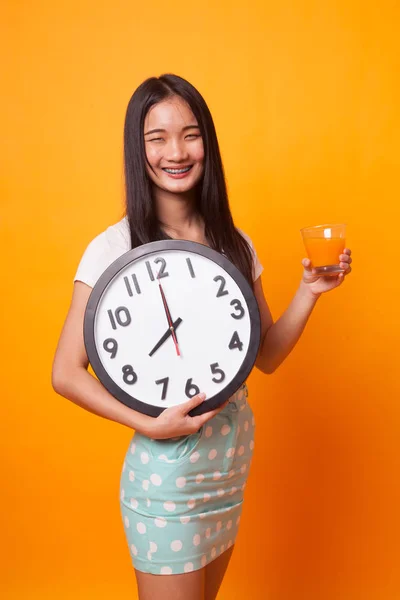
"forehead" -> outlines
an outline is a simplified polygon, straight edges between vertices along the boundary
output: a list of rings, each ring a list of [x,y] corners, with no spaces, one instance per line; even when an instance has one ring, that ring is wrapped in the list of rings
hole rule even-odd
[[[187,103],[182,99],[178,97],[173,97],[154,105],[147,114],[145,120],[145,131],[157,128],[169,130],[179,130],[188,125],[198,125],[197,120]]]

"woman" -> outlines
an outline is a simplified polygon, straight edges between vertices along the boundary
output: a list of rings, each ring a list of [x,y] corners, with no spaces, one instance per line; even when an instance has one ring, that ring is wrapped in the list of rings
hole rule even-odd
[[[340,257],[343,274],[327,278],[315,277],[309,259],[303,259],[304,272],[294,299],[278,321],[274,324],[264,296],[260,276],[262,269],[250,239],[234,226],[229,207],[222,163],[212,117],[203,98],[191,84],[172,74],[144,81],[132,96],[127,109],[124,136],[126,195],[126,216],[96,237],[85,251],[76,273],[72,300],[56,352],[53,369],[53,386],[57,392],[89,411],[132,428],[136,431],[127,451],[121,477],[121,509],[124,526],[137,580],[140,599],[214,600],[231,557],[239,523],[244,491],[254,446],[254,419],[247,398],[247,386],[243,386],[221,408],[192,418],[187,414],[204,399],[201,394],[178,406],[167,408],[157,419],[138,413],[114,399],[87,370],[88,362],[83,340],[83,321],[86,304],[92,288],[108,265],[129,249],[151,241],[168,238],[189,240],[205,244],[226,255],[244,274],[252,286],[260,309],[262,334],[256,366],[264,373],[272,373],[282,362],[297,342],[320,295],[340,285],[351,270],[351,251],[346,249]]]

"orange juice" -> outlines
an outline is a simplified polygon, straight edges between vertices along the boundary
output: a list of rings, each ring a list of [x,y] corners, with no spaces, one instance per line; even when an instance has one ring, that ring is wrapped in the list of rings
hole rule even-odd
[[[319,237],[305,237],[304,242],[308,257],[311,261],[313,267],[320,267],[334,265],[339,265],[340,260],[339,256],[343,251],[345,247],[345,239],[341,237],[333,237],[329,238]]]

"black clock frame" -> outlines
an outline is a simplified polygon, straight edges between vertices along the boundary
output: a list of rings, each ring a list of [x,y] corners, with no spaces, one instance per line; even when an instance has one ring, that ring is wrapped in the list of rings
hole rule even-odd
[[[251,371],[256,360],[260,344],[261,334],[261,325],[259,309],[255,296],[248,282],[241,272],[223,255],[203,244],[184,240],[162,240],[145,244],[128,251],[115,260],[102,274],[94,286],[87,303],[84,319],[84,342],[89,361],[97,377],[104,387],[118,400],[129,407],[149,416],[158,417],[167,407],[154,406],[135,398],[123,390],[109,375],[104,367],[98,354],[95,342],[95,332],[94,328],[97,308],[104,292],[115,276],[130,263],[144,257],[156,254],[168,250],[179,250],[202,255],[219,265],[233,278],[239,287],[246,301],[249,313],[251,327],[249,347],[241,366],[236,375],[228,385],[210,399],[195,407],[189,414],[193,416],[205,413],[218,407],[237,391],[246,379]]]

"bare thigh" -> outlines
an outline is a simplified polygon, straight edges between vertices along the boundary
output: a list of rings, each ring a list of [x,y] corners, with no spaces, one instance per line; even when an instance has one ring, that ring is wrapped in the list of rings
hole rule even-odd
[[[204,600],[215,600],[217,597],[218,591],[222,582],[230,560],[234,547],[234,545],[210,563],[205,568],[205,593]]]
[[[204,568],[188,573],[173,575],[156,575],[135,570],[139,595],[139,600],[204,600],[205,567]]]

